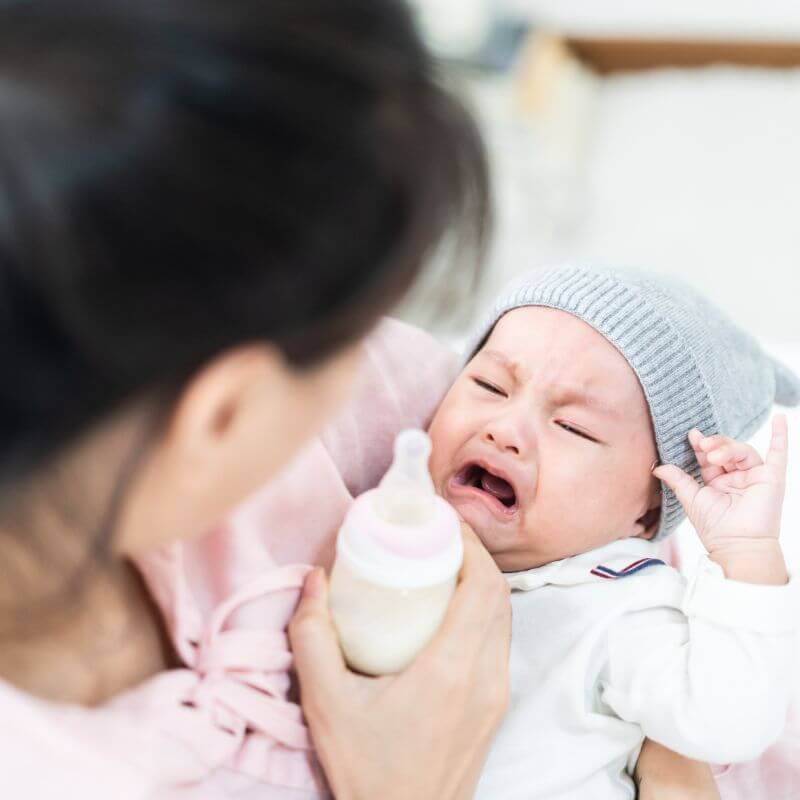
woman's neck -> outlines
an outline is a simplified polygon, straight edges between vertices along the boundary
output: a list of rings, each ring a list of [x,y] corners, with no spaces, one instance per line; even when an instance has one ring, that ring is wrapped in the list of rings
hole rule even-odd
[[[73,606],[61,613],[57,623],[51,624],[44,620],[39,632],[0,640],[0,677],[24,691],[48,700],[86,705],[97,705],[167,668],[177,665],[177,658],[168,642],[162,619],[136,569],[128,561],[119,561],[94,578]]]

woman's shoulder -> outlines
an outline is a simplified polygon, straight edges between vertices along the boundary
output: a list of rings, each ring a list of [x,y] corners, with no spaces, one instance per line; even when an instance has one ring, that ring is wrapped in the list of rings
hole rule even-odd
[[[397,419],[404,425],[414,424],[418,427],[426,427],[459,372],[459,360],[455,351],[422,329],[395,319],[385,318],[365,343],[365,360],[360,383],[350,407],[351,412],[367,411],[372,419],[391,424]]]
[[[459,362],[456,352],[422,329],[388,317],[374,330],[365,343],[365,354],[361,374],[354,395],[340,414],[322,433],[321,440],[334,461],[348,489],[353,496],[374,487],[391,462],[393,442],[396,434],[407,427],[426,428],[458,372]]]

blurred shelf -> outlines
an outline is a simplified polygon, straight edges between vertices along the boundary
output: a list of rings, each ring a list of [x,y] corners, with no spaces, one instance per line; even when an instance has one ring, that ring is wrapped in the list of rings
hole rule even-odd
[[[800,39],[796,42],[695,39],[674,39],[572,36],[564,36],[564,43],[579,60],[599,74],[608,74],[671,67],[692,68],[723,64],[767,68],[788,68],[800,66]]]

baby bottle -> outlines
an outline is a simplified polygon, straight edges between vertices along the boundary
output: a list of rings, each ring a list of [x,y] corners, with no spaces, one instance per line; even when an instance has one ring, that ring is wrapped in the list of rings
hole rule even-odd
[[[398,434],[394,448],[394,461],[378,487],[359,496],[349,511],[338,534],[336,558],[331,577],[329,600],[332,615],[346,661],[354,670],[373,675],[388,674],[402,670],[435,634],[442,620],[454,590],[463,555],[463,547],[457,515],[448,503],[436,495],[427,464],[431,449],[430,438],[422,430],[408,430]]]

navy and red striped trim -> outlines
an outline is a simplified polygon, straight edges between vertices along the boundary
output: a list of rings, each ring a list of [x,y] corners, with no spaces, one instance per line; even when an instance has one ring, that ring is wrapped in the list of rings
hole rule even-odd
[[[616,579],[623,578],[636,573],[651,566],[661,565],[665,565],[665,561],[655,558],[651,558],[647,557],[636,561],[628,565],[621,570],[617,571],[602,565],[598,565],[589,571],[591,574],[608,579]]]

